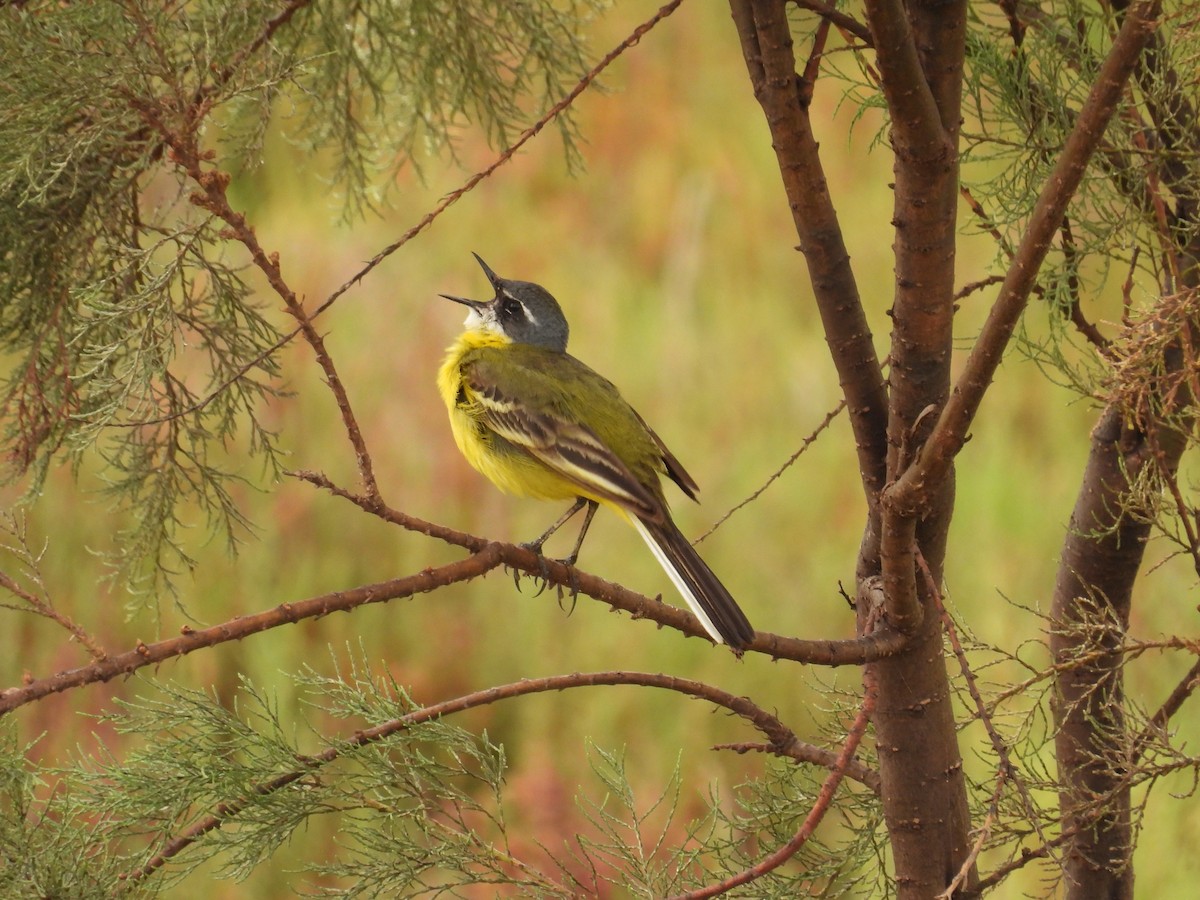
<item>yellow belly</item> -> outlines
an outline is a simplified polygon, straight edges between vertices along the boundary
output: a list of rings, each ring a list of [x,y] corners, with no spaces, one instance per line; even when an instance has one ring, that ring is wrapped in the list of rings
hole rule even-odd
[[[452,432],[459,450],[470,464],[501,490],[512,495],[547,500],[563,500],[588,495],[579,486],[553,471],[527,452],[503,440],[473,416],[471,403],[461,403],[462,379],[460,367],[463,356],[471,350],[483,346],[502,346],[508,342],[499,336],[482,332],[467,332],[449,350],[438,376],[439,391],[448,410]]]

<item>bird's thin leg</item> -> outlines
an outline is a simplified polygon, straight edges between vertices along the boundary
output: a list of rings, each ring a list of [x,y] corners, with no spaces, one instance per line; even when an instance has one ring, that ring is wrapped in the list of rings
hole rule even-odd
[[[520,545],[530,550],[542,556],[542,547],[545,542],[580,510],[586,505],[593,502],[581,497],[580,496],[570,508],[539,537],[533,541]],[[589,514],[584,530],[590,522],[591,515]]]
[[[560,561],[570,567],[569,582],[571,606],[572,610],[579,591],[575,576],[574,566],[587,533],[598,506],[598,502],[591,500],[586,501],[588,507],[574,547],[569,556]],[[558,592],[560,606],[562,599],[562,589],[559,585]]]
[[[588,508],[582,525],[573,549],[569,556],[561,561],[568,566],[574,566],[577,559],[587,532],[598,507],[598,503],[593,500],[587,500],[580,497],[580,502],[587,504]]]
[[[542,545],[581,509],[590,502],[580,496],[573,505],[539,537],[534,541],[521,544],[521,546],[536,553],[539,558],[539,568],[542,578],[542,585],[536,594],[540,595],[547,585],[549,579],[544,557],[542,553]],[[514,583],[519,587],[520,572],[514,569]],[[590,513],[587,521],[590,522]]]

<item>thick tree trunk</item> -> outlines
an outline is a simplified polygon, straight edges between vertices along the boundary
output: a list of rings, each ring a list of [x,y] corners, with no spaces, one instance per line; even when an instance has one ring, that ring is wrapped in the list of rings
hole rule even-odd
[[[1133,410],[1110,405],[1093,431],[1091,450],[1061,556],[1053,601],[1051,646],[1058,671],[1055,696],[1056,740],[1063,832],[1071,836],[1065,848],[1064,875],[1068,900],[1125,900],[1134,896],[1133,841],[1130,788],[1133,750],[1127,732],[1122,647],[1128,627],[1134,583],[1143,561],[1151,511],[1141,507],[1130,487],[1148,465],[1173,478],[1193,424],[1191,380],[1179,377],[1195,343],[1195,323],[1180,326],[1177,338],[1165,347],[1161,361],[1162,385],[1145,407]],[[1180,87],[1181,77],[1160,35],[1150,31],[1135,71],[1157,139],[1163,146],[1189,149],[1160,163],[1157,179],[1171,190],[1173,229],[1162,228],[1163,246],[1178,245],[1170,267],[1180,289],[1193,292],[1200,287],[1200,241],[1194,234],[1198,203],[1193,162],[1200,138],[1196,114]],[[1132,418],[1153,430],[1153,441],[1140,429],[1128,423]],[[1112,6],[1127,16],[1129,0],[1113,0]],[[1159,8],[1152,4],[1145,15],[1157,18]]]
[[[905,654],[873,664],[879,691],[874,722],[885,817],[894,860],[897,897],[928,899],[942,892],[958,873],[970,851],[970,817],[943,649],[941,622],[934,605],[922,589],[923,618]],[[935,580],[940,581],[945,548],[944,534],[918,528],[918,539]],[[938,523],[948,525],[948,512]],[[974,876],[966,880],[968,893]]]
[[[895,273],[889,402],[887,475],[889,484],[901,476],[928,435],[949,395],[953,334],[958,176],[958,135],[966,20],[966,3],[876,0],[865,4],[884,91],[889,105],[895,179],[894,225]],[[954,500],[954,471],[951,465],[936,483],[926,484],[921,509],[898,512],[883,500],[880,564],[884,580],[886,618],[892,626],[913,634],[905,654],[873,664],[878,691],[875,725],[885,818],[892,847],[898,897],[928,898],[943,892],[958,875],[969,855],[970,814],[943,647],[940,619],[924,582],[916,577],[916,552],[920,552],[936,582],[940,582]],[[969,893],[976,877],[968,870],[959,897]]]
[[[857,573],[860,582],[884,571],[889,625],[913,633],[908,651],[876,666],[879,699],[874,720],[884,783],[883,797],[900,896],[926,898],[943,890],[959,871],[969,851],[967,799],[937,615],[915,579],[915,554],[918,546],[936,577],[940,577],[954,496],[952,469],[929,491],[924,509],[897,520],[889,535],[879,505],[886,478],[895,476],[936,417],[923,414],[940,406],[948,396],[952,342],[959,102],[964,41],[965,3],[915,4],[910,28],[907,9],[899,2],[880,3],[871,24],[895,122],[893,145],[897,153],[896,281],[891,398],[884,393],[881,371],[824,176],[807,109],[819,64],[797,64],[784,4],[778,0],[730,0],[755,95],[766,117],[832,356],[847,400],[869,512]],[[880,557],[890,548],[899,578],[890,583]]]
[[[1141,436],[1122,426],[1122,411],[1109,407],[1093,432],[1091,450],[1061,558],[1053,602],[1051,646],[1055,664],[1068,666],[1058,674],[1055,703],[1056,739],[1063,832],[1072,834],[1063,865],[1068,897],[1080,900],[1098,898],[1121,900],[1133,897],[1132,841],[1129,792],[1125,780],[1129,766],[1125,726],[1121,647],[1128,623],[1132,588],[1142,562],[1150,525],[1127,511],[1130,480],[1146,462],[1148,450]]]

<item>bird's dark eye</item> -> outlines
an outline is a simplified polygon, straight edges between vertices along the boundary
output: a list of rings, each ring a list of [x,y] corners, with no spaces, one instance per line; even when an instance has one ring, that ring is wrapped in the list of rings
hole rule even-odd
[[[518,301],[510,297],[504,297],[500,307],[502,315],[507,318],[514,318],[523,317],[523,307]]]

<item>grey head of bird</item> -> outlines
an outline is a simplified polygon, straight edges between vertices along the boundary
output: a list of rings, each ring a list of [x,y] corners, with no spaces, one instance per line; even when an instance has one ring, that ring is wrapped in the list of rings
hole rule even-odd
[[[558,303],[550,293],[538,284],[501,278],[477,254],[473,254],[488,278],[496,294],[491,300],[484,301],[444,294],[440,296],[468,307],[470,311],[465,322],[467,328],[493,332],[505,336],[514,342],[542,347],[559,352],[565,352],[569,334],[568,323]]]

